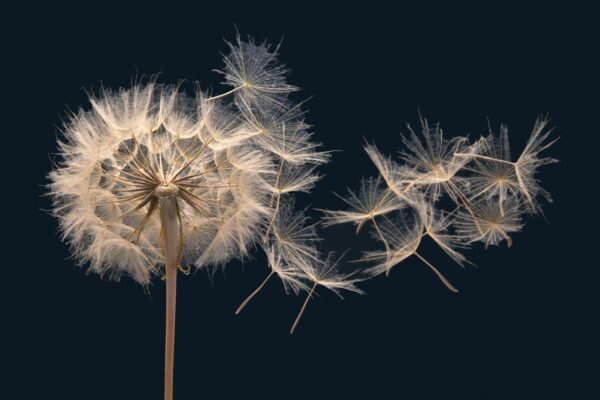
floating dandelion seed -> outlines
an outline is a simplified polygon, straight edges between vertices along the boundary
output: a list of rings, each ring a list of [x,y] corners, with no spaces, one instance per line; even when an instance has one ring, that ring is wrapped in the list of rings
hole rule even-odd
[[[456,250],[464,246],[461,236],[449,233],[455,220],[455,216],[453,214],[437,208],[431,202],[424,202],[416,209],[417,211],[419,220],[422,222],[424,230],[423,236],[427,236],[432,239],[435,244],[457,263],[462,266],[467,259],[461,253]]]
[[[509,247],[513,244],[509,234],[519,232],[523,226],[522,219],[523,212],[518,204],[511,204],[517,200],[511,199],[509,205],[504,202],[486,200],[473,205],[474,214],[466,213],[462,211],[458,213],[455,225],[456,227],[457,235],[470,243],[480,241],[484,243],[486,248],[490,245],[498,245],[504,239]]]
[[[235,96],[237,101],[261,108],[266,112],[272,111],[273,107],[280,108],[287,108],[288,103],[288,94],[298,89],[294,86],[290,85],[286,82],[286,68],[277,62],[277,55],[278,47],[272,51],[267,43],[257,44],[250,38],[247,43],[238,39],[236,43],[227,42],[230,49],[230,54],[224,57],[225,69],[216,71],[224,75],[226,84],[232,86],[232,90],[220,96],[226,95],[237,92]]]
[[[472,199],[478,201],[497,198],[497,203],[501,212],[503,212],[504,204],[507,198],[517,196],[520,188],[515,169],[510,161],[511,159],[508,134],[506,126],[501,126],[498,138],[491,133],[480,141],[480,149],[479,156],[472,158],[474,166],[470,171],[473,173],[468,181],[468,186],[464,187]],[[463,157],[464,161],[469,158]]]
[[[370,276],[375,276],[385,272],[387,276],[393,267],[412,256],[416,257],[436,274],[436,275],[447,288],[454,292],[458,291],[443,275],[440,271],[429,262],[418,250],[424,237],[428,234],[433,238],[434,237],[433,230],[429,231],[420,216],[412,210],[408,212],[397,213],[395,221],[385,217],[379,226],[374,223],[375,231],[373,235],[377,240],[381,240],[385,245],[386,251],[373,251],[365,252],[363,260],[368,261],[376,261],[376,265],[367,268],[365,272]],[[450,252],[455,252],[449,244],[444,242],[442,234],[435,238],[436,243],[441,243],[443,249],[448,248]]]
[[[401,137],[406,149],[399,153],[406,167],[397,174],[403,177],[403,181],[406,185],[405,191],[417,186],[423,188],[426,193],[435,200],[443,189],[457,179],[456,173],[469,161],[465,158],[456,158],[455,153],[469,151],[468,140],[464,137],[457,137],[450,139],[444,138],[442,129],[437,125],[432,129],[426,120],[422,119],[421,123],[423,139],[419,138],[412,128],[408,126],[410,135]]]
[[[500,169],[514,175],[516,179],[516,191],[515,196],[524,199],[524,205],[528,212],[535,214],[541,210],[537,199],[541,196],[548,201],[552,201],[550,194],[541,187],[536,177],[539,167],[556,162],[556,159],[549,157],[540,157],[540,153],[552,145],[557,139],[547,141],[552,130],[545,130],[548,120],[540,116],[536,121],[530,137],[523,151],[516,161],[510,161],[510,152],[508,144],[507,128],[503,125],[499,139],[494,139],[493,133],[479,142],[485,144],[482,154],[474,153],[456,153],[456,156],[478,161],[475,165],[474,172],[484,175],[490,168],[494,171],[500,171],[498,166],[490,167],[489,163],[496,163],[508,165],[509,169]],[[508,185],[509,174],[497,174],[492,177],[496,184],[500,183]],[[473,194],[473,196],[478,196],[482,188]],[[487,167],[482,161],[488,163]],[[473,186],[477,188],[478,184]]]
[[[337,195],[339,197],[351,207],[350,210],[320,210],[325,213],[324,224],[326,226],[350,222],[357,224],[356,232],[359,233],[364,224],[370,220],[375,222],[375,217],[386,214],[392,211],[402,208],[404,205],[393,192],[388,189],[383,187],[380,175],[376,178],[363,179],[358,194],[354,193],[352,190],[348,190],[350,196],[347,199]]]
[[[306,299],[300,311],[291,328],[290,333],[294,333],[310,299],[314,294],[318,286],[322,286],[332,291],[341,297],[340,291],[343,290],[351,291],[359,294],[363,292],[354,285],[364,279],[355,277],[353,273],[347,274],[341,273],[338,269],[338,265],[344,254],[334,261],[334,253],[330,253],[325,260],[317,260],[310,257],[299,259],[300,262],[299,267],[303,273],[311,283]]]
[[[461,266],[468,262],[460,250],[477,241],[483,242],[485,247],[506,241],[509,247],[513,242],[509,235],[521,231],[523,212],[535,213],[540,210],[538,197],[552,198],[540,186],[537,177],[538,167],[557,161],[539,154],[555,141],[547,141],[551,130],[544,130],[548,120],[539,117],[525,148],[518,160],[511,162],[507,128],[501,127],[499,137],[492,134],[470,143],[467,137],[445,138],[438,124],[431,128],[425,119],[421,119],[422,139],[409,127],[410,135],[402,137],[406,149],[400,152],[400,163],[384,155],[373,145],[366,145],[365,150],[379,172],[379,177],[362,181],[358,196],[352,190],[343,201],[350,206],[349,210],[324,210],[323,225],[353,223],[357,225],[357,234],[365,224],[370,224],[372,236],[384,245],[384,249],[365,252],[361,260],[375,263],[364,271],[367,277],[389,272],[392,267],[413,256],[419,259],[432,270],[447,288],[454,292],[459,291],[418,250],[424,237],[429,237],[436,245]],[[443,208],[453,203],[450,211]]]
[[[314,228],[305,225],[305,216],[292,210],[294,192],[310,190],[319,178],[314,168],[328,161],[329,154],[320,150],[303,118],[303,111],[287,97],[295,88],[284,81],[285,68],[276,61],[276,53],[266,45],[238,39],[225,58],[225,83],[234,86],[229,92],[210,97],[198,89],[195,98],[189,97],[177,86],[161,85],[152,80],[145,84],[139,83],[128,89],[102,90],[99,95],[89,97],[93,107],[70,115],[64,127],[64,138],[59,144],[60,161],[49,175],[49,193],[53,200],[53,213],[59,220],[62,236],[79,262],[89,264],[88,270],[113,279],[128,276],[147,287],[154,275],[162,276],[166,286],[165,399],[172,399],[177,271],[187,273],[191,266],[201,269],[225,265],[230,260],[244,257],[256,244],[265,250],[271,272],[282,280],[286,292],[310,291],[309,284],[316,282],[335,291],[342,289],[355,290],[352,277],[333,274],[333,267],[316,251]]]

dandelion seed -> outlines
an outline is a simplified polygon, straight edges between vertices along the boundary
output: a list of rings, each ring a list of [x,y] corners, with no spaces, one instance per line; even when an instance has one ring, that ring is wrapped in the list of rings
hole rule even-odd
[[[473,200],[488,199],[492,199],[497,198],[500,210],[502,211],[506,200],[511,196],[517,196],[520,188],[514,166],[510,161],[511,159],[507,127],[503,125],[500,129],[500,134],[496,138],[492,133],[481,141],[482,145],[478,156],[473,158],[474,166],[471,170],[474,173],[468,181],[469,185],[465,188],[468,192],[468,196]]]
[[[225,69],[219,72],[225,76],[225,83],[234,88],[228,93],[235,93],[236,99],[241,99],[256,106],[270,108],[274,106],[284,108],[288,94],[298,89],[294,86],[287,84],[285,77],[287,70],[283,65],[277,62],[277,53],[279,46],[272,51],[267,43],[257,44],[250,38],[245,42],[238,36],[235,43],[228,42],[230,49],[230,54],[224,57]]]
[[[537,197],[542,196],[548,201],[553,201],[549,193],[540,186],[536,176],[539,167],[558,161],[550,157],[541,157],[540,153],[550,147],[557,139],[547,141],[552,130],[543,131],[549,120],[542,118],[538,118],[534,126],[531,136],[527,143],[525,148],[515,163],[515,171],[522,192],[526,197],[530,212],[535,213],[540,211],[540,207],[536,200]]]
[[[385,252],[379,251],[373,251],[365,252],[363,259],[365,261],[376,261],[376,265],[368,268],[364,271],[370,276],[375,276],[385,272],[388,276],[393,267],[398,264],[413,256],[417,258],[434,272],[443,284],[450,290],[454,292],[459,292],[447,279],[443,274],[419,253],[418,250],[424,236],[428,233],[437,244],[449,254],[453,251],[451,242],[443,232],[443,222],[433,225],[428,228],[419,214],[420,213],[414,212],[403,212],[397,213],[397,219],[393,220],[386,218],[381,224],[381,228],[374,237],[384,237],[389,245],[391,255],[388,254],[387,245]],[[385,258],[385,262],[378,261]]]
[[[502,135],[506,135],[506,127],[502,128],[501,136],[499,140],[501,146],[506,146],[506,150],[498,150],[498,144],[493,143],[493,136],[488,136],[486,149],[495,149],[496,154],[500,151],[502,158],[497,158],[488,154],[474,154],[456,153],[457,157],[482,160],[492,163],[502,163],[512,166],[512,172],[516,179],[516,185],[519,191],[519,195],[524,197],[528,212],[535,214],[541,210],[536,199],[540,196],[544,197],[547,201],[553,201],[549,194],[540,186],[536,176],[539,167],[548,164],[556,162],[556,159],[548,157],[541,157],[540,153],[552,145],[557,139],[548,141],[551,130],[544,130],[547,124],[548,120],[540,117],[536,120],[533,130],[524,150],[515,162],[511,162],[507,157],[510,153],[508,149],[508,140],[503,138]],[[483,168],[483,175],[485,175],[485,168]]]
[[[452,226],[455,220],[453,213],[448,213],[442,210],[436,209],[432,203],[424,202],[417,210],[419,218],[423,225],[424,229],[424,234],[431,238],[445,253],[461,266],[466,262],[466,257],[457,251],[457,248],[464,247],[462,237],[449,233]]]
[[[502,205],[498,202],[488,200],[475,206],[473,215],[461,211],[458,215],[456,223],[457,235],[470,243],[480,241],[484,243],[486,248],[490,245],[497,245],[505,239],[509,247],[513,244],[509,234],[519,232],[523,226],[522,219],[522,210],[519,204],[513,199],[507,204]]]
[[[416,199],[413,191],[406,189],[407,182],[404,178],[407,172],[407,168],[394,161],[389,157],[384,156],[374,145],[367,145],[363,147],[380,174],[383,179],[388,189],[394,193],[401,201],[411,205],[415,203]]]
[[[276,250],[273,246],[268,246],[265,250],[271,271],[264,280],[242,303],[235,312],[235,314],[239,314],[245,307],[263,288],[273,275],[277,274],[283,283],[286,292],[292,291],[296,293],[307,288],[305,284],[302,280],[304,277],[302,271],[298,270],[295,265],[287,263],[284,259],[281,253]]]
[[[468,158],[459,158],[454,155],[461,152],[467,153],[469,147],[466,137],[456,137],[449,140],[444,138],[442,130],[438,124],[431,128],[426,119],[421,119],[421,128],[423,140],[419,138],[412,128],[408,126],[410,134],[407,138],[405,135],[402,139],[406,149],[399,153],[407,168],[403,170],[405,176],[404,180],[410,189],[416,185],[425,187],[425,191],[435,199],[440,195],[440,191],[443,187],[442,184],[450,181],[455,178],[458,171],[468,162]]]
[[[278,275],[284,284],[286,291],[290,290],[296,293],[307,291],[308,295],[292,328],[291,333],[295,330],[306,308],[308,301],[312,296],[319,285],[325,287],[341,296],[340,290],[346,290],[358,293],[363,292],[354,285],[365,278],[355,276],[355,273],[340,273],[337,267],[339,260],[332,262],[333,253],[329,253],[327,257],[323,257],[316,246],[320,239],[316,234],[315,227],[303,213],[293,211],[293,203],[286,203],[279,210],[281,216],[272,224],[266,247],[270,262],[271,272],[266,278],[242,303],[236,311],[238,313],[254,298],[272,276]]]
[[[338,195],[351,209],[344,211],[321,210],[325,213],[323,222],[325,226],[351,222],[357,225],[357,234],[361,229],[365,223],[380,215],[384,215],[396,210],[400,209],[406,205],[392,192],[386,188],[382,187],[381,177],[364,179],[363,178],[358,195],[349,189],[349,198],[344,198]]]
[[[321,239],[316,235],[315,224],[311,224],[309,220],[301,210],[297,212],[293,211],[293,203],[289,202],[280,208],[279,213],[279,218],[275,219],[273,224],[270,238],[273,244],[278,251],[289,264],[296,265],[302,264],[302,260],[307,258],[316,261],[320,260],[319,252],[316,248],[316,244]]]
[[[290,333],[294,333],[305,311],[309,301],[315,293],[318,286],[322,286],[332,291],[341,297],[340,291],[345,290],[361,294],[363,292],[354,285],[364,279],[355,277],[353,273],[347,274],[340,273],[337,267],[344,254],[335,261],[333,259],[335,253],[329,253],[326,259],[322,260],[316,260],[312,258],[308,258],[298,259],[298,265],[310,282],[310,288],[305,301],[291,328]]]

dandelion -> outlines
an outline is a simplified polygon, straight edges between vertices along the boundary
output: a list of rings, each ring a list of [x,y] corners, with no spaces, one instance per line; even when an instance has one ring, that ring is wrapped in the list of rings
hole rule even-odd
[[[88,270],[115,280],[128,276],[145,287],[151,284],[153,276],[160,276],[166,283],[165,399],[172,399],[176,292],[178,272],[188,274],[190,267],[207,270],[226,265],[229,260],[244,258],[254,246],[263,247],[271,273],[282,281],[286,292],[299,293],[318,277],[320,284],[331,288],[355,290],[352,278],[342,275],[333,276],[330,265],[323,261],[313,242],[317,240],[313,228],[304,225],[303,213],[293,211],[293,193],[310,190],[319,178],[315,167],[328,161],[329,154],[320,150],[303,118],[304,111],[287,96],[296,89],[285,81],[285,68],[277,62],[277,54],[266,44],[256,44],[251,40],[243,41],[238,37],[236,43],[229,43],[230,53],[225,56],[225,83],[234,86],[233,90],[211,97],[199,88],[195,97],[189,96],[178,86],[158,84],[155,79],[118,90],[103,89],[97,96],[90,96],[91,109],[70,114],[63,130],[64,137],[59,143],[59,161],[49,175],[49,193],[53,201],[53,214],[58,218],[62,237],[70,246],[78,263],[90,265]]]
[[[422,133],[420,137],[409,127],[409,135],[402,138],[405,149],[399,153],[399,161],[384,155],[373,145],[366,145],[365,150],[379,172],[376,178],[363,179],[358,194],[349,189],[349,197],[341,199],[351,208],[344,210],[323,210],[323,224],[327,226],[344,223],[357,224],[357,233],[368,223],[373,238],[383,244],[384,249],[367,251],[359,261],[374,263],[363,271],[366,276],[371,277],[384,273],[388,275],[392,267],[414,256],[431,269],[450,291],[459,292],[418,250],[424,238],[428,237],[455,262],[462,266],[469,262],[461,252],[471,244],[480,241],[487,247],[506,241],[509,247],[512,243],[511,234],[519,232],[523,225],[522,216],[524,212],[536,213],[540,210],[538,198],[543,197],[551,201],[549,194],[541,187],[537,177],[539,167],[557,161],[539,154],[555,141],[548,141],[551,130],[544,130],[548,120],[539,117],[524,150],[516,161],[511,161],[507,128],[501,127],[499,137],[491,133],[472,142],[466,137],[445,138],[438,124],[431,128],[426,119],[421,119]]]

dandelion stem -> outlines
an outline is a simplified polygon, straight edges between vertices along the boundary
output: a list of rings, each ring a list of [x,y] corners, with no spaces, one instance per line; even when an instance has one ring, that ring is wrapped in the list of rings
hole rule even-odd
[[[255,295],[259,293],[259,292],[265,285],[271,277],[273,275],[274,275],[275,271],[271,271],[271,272],[261,284],[246,298],[238,308],[235,313],[236,315],[240,313],[243,309],[250,301]]]
[[[450,290],[455,293],[458,293],[458,289],[457,289],[442,275],[440,271],[419,254],[415,251],[413,254],[417,257],[430,268],[433,270],[433,271],[446,287]]]
[[[300,320],[313,293],[318,283],[316,280],[307,296],[305,301],[290,331],[290,334],[293,334]]]
[[[166,310],[165,363],[164,400],[173,400],[174,360],[175,327],[176,305],[177,268],[175,268],[171,275],[166,277]]]
[[[165,349],[165,369],[164,392],[164,400],[173,400],[173,385],[175,330],[176,302],[177,268],[179,262],[180,234],[178,225],[178,209],[176,197],[166,197],[159,200],[160,215],[165,263],[166,297]]]

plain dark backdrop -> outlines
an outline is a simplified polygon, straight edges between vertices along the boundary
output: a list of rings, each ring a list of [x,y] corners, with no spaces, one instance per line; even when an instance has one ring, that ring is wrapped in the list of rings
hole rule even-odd
[[[188,90],[197,81],[219,93],[220,76],[210,71],[222,66],[219,53],[227,50],[222,38],[233,39],[236,31],[276,43],[283,39],[280,59],[291,68],[290,82],[303,88],[300,97],[310,97],[308,119],[325,148],[340,150],[322,170],[326,175],[311,194],[300,196],[298,204],[330,209],[343,206],[331,192],[357,186],[360,177],[376,173],[361,147],[368,138],[391,155],[401,148],[399,137],[407,122],[418,124],[418,111],[452,135],[487,133],[487,117],[494,127],[507,122],[515,155],[522,149],[538,114],[549,114],[559,140],[548,152],[562,162],[542,169],[540,177],[556,201],[544,206],[545,218],[530,219],[511,247],[476,248],[466,254],[479,268],[460,269],[431,245],[424,250],[461,291],[452,295],[415,259],[398,266],[389,277],[376,278],[361,285],[367,295],[346,295],[344,301],[325,291],[311,303],[295,336],[287,332],[304,298],[285,296],[281,285],[273,280],[238,317],[232,312],[267,273],[264,257],[257,253],[254,262],[232,263],[211,282],[204,273],[180,279],[177,322],[175,395],[178,400],[205,398],[298,398],[513,399],[598,398],[598,263],[595,251],[597,213],[595,169],[598,131],[597,70],[598,32],[591,8],[538,6],[384,6],[370,2],[331,9],[300,3],[293,5],[224,4],[220,6],[132,3],[93,5],[25,5],[4,11],[3,34],[3,162],[6,177],[2,188],[4,241],[2,348],[5,380],[15,391],[5,399],[162,399],[164,287],[156,280],[148,296],[133,281],[106,282],[71,264],[67,247],[57,237],[55,220],[42,210],[50,207],[43,188],[61,119],[68,108],[89,107],[84,89],[129,86],[133,76],[160,72],[159,82],[172,83],[185,78]],[[356,236],[350,226],[323,230],[327,249],[342,251],[351,247],[351,257],[374,245],[366,235]]]

